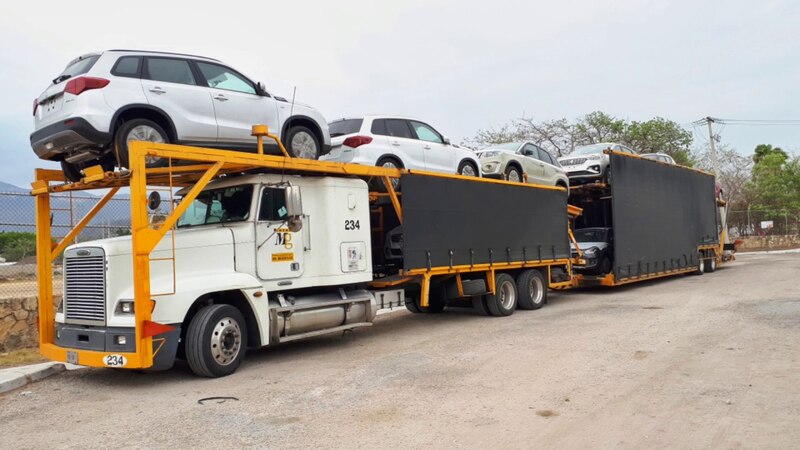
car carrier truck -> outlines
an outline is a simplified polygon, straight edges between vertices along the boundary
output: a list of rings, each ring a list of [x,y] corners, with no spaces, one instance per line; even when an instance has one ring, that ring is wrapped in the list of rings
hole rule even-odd
[[[452,301],[470,302],[485,315],[508,316],[517,308],[534,309],[545,304],[548,289],[572,285],[569,218],[579,211],[568,206],[565,188],[293,158],[263,155],[263,137],[278,139],[262,126],[254,126],[260,150],[254,154],[148,142],[131,143],[129,171],[104,173],[99,166],[87,168],[81,182],[65,183],[61,172],[38,169],[32,192],[36,199],[40,350],[47,358],[86,366],[137,369],[168,369],[178,357],[186,360],[194,373],[209,377],[227,376],[239,366],[247,350],[371,325],[379,307],[406,305],[414,313],[436,313]],[[121,188],[131,189],[131,235],[70,245],[76,236]],[[50,194],[83,190],[107,190],[102,199],[66,236],[54,243],[51,228]],[[52,263],[63,253],[63,297],[54,309]],[[152,221],[147,209],[159,207],[161,193],[167,193],[169,212]],[[147,157],[158,157],[170,163],[165,167],[147,168]],[[392,242],[402,241],[400,258],[386,256]],[[384,187],[380,193],[368,188],[378,179]],[[401,193],[393,188],[398,178]]]

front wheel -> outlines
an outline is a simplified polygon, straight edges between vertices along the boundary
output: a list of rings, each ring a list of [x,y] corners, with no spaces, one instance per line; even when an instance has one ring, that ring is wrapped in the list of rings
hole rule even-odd
[[[522,176],[520,171],[517,167],[513,166],[508,166],[505,172],[506,180],[513,182],[522,182]]]
[[[287,133],[284,145],[291,156],[298,158],[317,160],[321,153],[321,145],[317,137],[309,128],[302,126],[292,126]]]
[[[200,310],[191,321],[187,331],[185,348],[187,361],[192,371],[197,375],[207,377],[220,377],[232,374],[238,367],[244,358],[246,352],[247,334],[246,322],[241,312],[232,305],[210,305]]]

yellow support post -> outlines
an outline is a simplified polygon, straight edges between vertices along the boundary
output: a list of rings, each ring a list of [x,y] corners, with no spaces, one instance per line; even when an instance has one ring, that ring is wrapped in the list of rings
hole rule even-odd
[[[402,217],[402,212],[401,205],[393,185],[392,185],[390,176],[383,176],[382,180],[387,190],[399,221],[402,225],[403,220]]]
[[[48,191],[37,193],[35,198],[36,204],[36,226],[38,293],[38,317],[40,346],[54,343],[53,328],[54,318],[52,265],[53,259],[50,217],[50,196]],[[41,181],[39,169],[36,173],[36,180]]]

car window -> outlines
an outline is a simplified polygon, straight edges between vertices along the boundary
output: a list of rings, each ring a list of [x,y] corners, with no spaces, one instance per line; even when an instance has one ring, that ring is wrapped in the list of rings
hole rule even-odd
[[[625,146],[620,146],[620,149],[624,152],[631,154],[635,154],[635,152],[633,152],[633,150]]]
[[[156,81],[193,85],[197,84],[189,64],[186,60],[166,58],[147,58],[146,63],[147,74],[146,78]]]
[[[329,132],[331,137],[343,136],[344,135],[358,133],[361,128],[364,119],[344,119],[329,123]],[[373,125],[374,128],[374,122]]]
[[[111,71],[112,74],[116,76],[138,78],[140,75],[140,69],[141,57],[137,56],[125,56],[118,59]]]
[[[539,159],[544,162],[551,165],[555,165],[555,163],[552,158],[550,154],[546,151],[540,148],[538,148],[538,159]]]
[[[418,139],[429,142],[439,143],[443,143],[443,139],[439,133],[429,126],[423,123],[415,121],[410,121],[411,125],[414,130],[416,134]]]
[[[385,119],[386,131],[385,135],[389,136],[396,137],[413,139],[414,137],[409,126],[407,121],[399,119]]]
[[[262,194],[260,210],[258,218],[259,221],[281,221],[285,220],[288,212],[286,207],[285,198],[285,190],[281,188],[270,188],[268,187],[263,189]]]
[[[219,89],[227,90],[256,95],[256,89],[254,84],[242,76],[231,69],[220,65],[196,61],[196,63],[200,71],[205,79],[209,87]]]
[[[80,58],[71,62],[61,73],[56,79],[57,80],[61,79],[62,81],[66,79],[87,73],[99,59],[100,55],[94,55],[83,58]]]
[[[387,130],[386,123],[386,119],[374,119],[371,126],[371,133],[377,135],[388,135]]]

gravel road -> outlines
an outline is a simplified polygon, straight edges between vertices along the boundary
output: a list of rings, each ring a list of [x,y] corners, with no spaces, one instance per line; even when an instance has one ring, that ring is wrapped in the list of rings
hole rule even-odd
[[[404,312],[381,316],[373,328],[252,352],[234,376],[211,380],[195,378],[184,365],[165,373],[149,374],[93,369],[65,373],[0,397],[0,448],[132,447],[409,448],[611,448],[787,448],[800,446],[800,254],[747,255],[713,274],[685,276],[611,289],[596,289],[552,294],[549,305],[538,311],[519,311],[507,318],[480,317],[468,310],[452,309],[440,315],[414,315]],[[213,395],[239,398],[200,404],[198,400]]]

